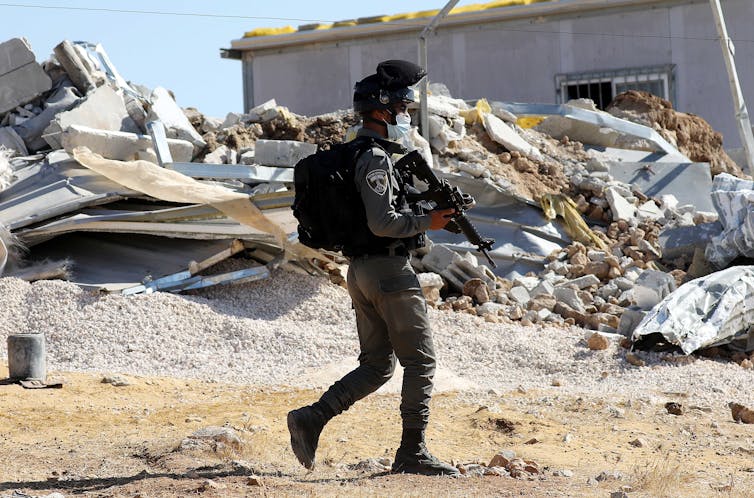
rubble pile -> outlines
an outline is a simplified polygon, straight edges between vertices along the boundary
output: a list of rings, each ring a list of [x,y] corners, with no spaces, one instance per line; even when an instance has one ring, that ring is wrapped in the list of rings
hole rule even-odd
[[[313,258],[339,284],[345,283],[345,260],[337,254],[287,253],[297,225],[290,212],[293,167],[300,158],[352,137],[360,119],[349,110],[310,117],[297,115],[272,100],[242,113],[230,113],[223,119],[205,116],[197,108],[180,108],[169,90],[159,87],[151,90],[121,77],[99,44],[61,42],[52,58],[38,65],[26,41],[14,39],[0,45],[1,60],[0,83],[13,89],[0,96],[0,182],[0,221],[9,232],[3,249],[6,258],[25,245],[37,259],[60,260],[75,282],[127,294],[160,290],[181,291],[222,283],[267,278],[272,267],[285,263],[291,269],[314,271]],[[477,207],[467,213],[483,234],[492,233],[497,242],[491,253],[499,268],[493,269],[480,261],[462,236],[438,231],[412,261],[429,304],[438,308],[477,315],[489,322],[516,321],[525,324],[573,324],[598,331],[629,336],[652,308],[690,280],[712,272],[704,257],[704,243],[719,232],[718,211],[705,189],[712,189],[712,176],[724,172],[743,177],[741,169],[722,151],[722,137],[699,117],[674,111],[668,102],[635,90],[618,96],[605,113],[583,98],[564,105],[515,104],[482,100],[468,102],[453,97],[443,84],[432,83],[428,97],[429,127],[426,140],[414,129],[404,145],[419,150],[438,175],[476,197]],[[212,276],[213,264],[233,256],[246,258],[247,270]],[[83,246],[104,254],[105,246],[122,252],[106,253],[106,263],[82,252]],[[218,198],[235,199],[252,207],[232,210]],[[111,267],[125,262],[130,274],[113,276]],[[4,275],[19,275],[18,263],[11,257]],[[136,251],[146,258],[162,257],[142,266],[134,265]],[[418,103],[410,112],[418,123]]]
[[[728,155],[723,148],[723,138],[721,134],[712,129],[710,125],[699,116],[674,110],[669,101],[642,91],[630,90],[617,96],[606,108],[607,112],[619,117],[653,127],[692,161],[709,162],[713,176],[723,172],[743,177],[743,171]]]

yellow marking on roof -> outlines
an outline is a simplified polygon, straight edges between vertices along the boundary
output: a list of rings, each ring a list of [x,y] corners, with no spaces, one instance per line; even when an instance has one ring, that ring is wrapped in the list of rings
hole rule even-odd
[[[327,29],[360,25],[383,23],[402,20],[407,20],[433,17],[439,13],[441,9],[435,9],[389,15],[380,15],[339,21],[332,23],[319,23],[303,25],[296,28],[289,26],[277,28],[257,28],[245,33],[244,38],[267,36],[272,36],[297,32]],[[452,9],[449,15],[481,11],[513,6],[554,1],[559,0],[498,0],[490,2],[470,4]]]

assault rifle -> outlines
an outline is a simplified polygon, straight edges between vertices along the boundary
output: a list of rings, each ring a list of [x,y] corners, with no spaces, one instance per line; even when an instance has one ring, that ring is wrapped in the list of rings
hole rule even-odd
[[[451,186],[446,179],[440,180],[432,170],[418,151],[414,150],[404,156],[395,163],[395,168],[402,174],[412,175],[428,185],[428,190],[418,193],[407,193],[409,202],[424,201],[433,201],[438,209],[454,209],[455,213],[445,229],[454,233],[463,233],[469,242],[477,247],[478,251],[486,257],[492,267],[496,267],[488,252],[495,242],[493,239],[483,238],[467,217],[464,212],[475,204],[473,197],[460,191],[458,187]]]

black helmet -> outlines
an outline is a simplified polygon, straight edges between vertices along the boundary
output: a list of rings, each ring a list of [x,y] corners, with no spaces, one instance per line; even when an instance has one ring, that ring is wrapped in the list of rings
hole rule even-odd
[[[427,74],[421,67],[411,62],[403,60],[388,60],[378,64],[376,73],[365,78],[354,85],[353,108],[358,113],[375,109],[388,109],[394,104],[399,102],[410,103],[415,101],[415,94],[411,87]]]

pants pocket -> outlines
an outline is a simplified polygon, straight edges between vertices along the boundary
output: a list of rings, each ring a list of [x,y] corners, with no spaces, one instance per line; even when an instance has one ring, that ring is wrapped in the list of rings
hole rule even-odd
[[[421,290],[418,278],[415,274],[403,274],[405,275],[394,276],[379,280],[379,285],[381,292],[390,293],[412,290]]]

